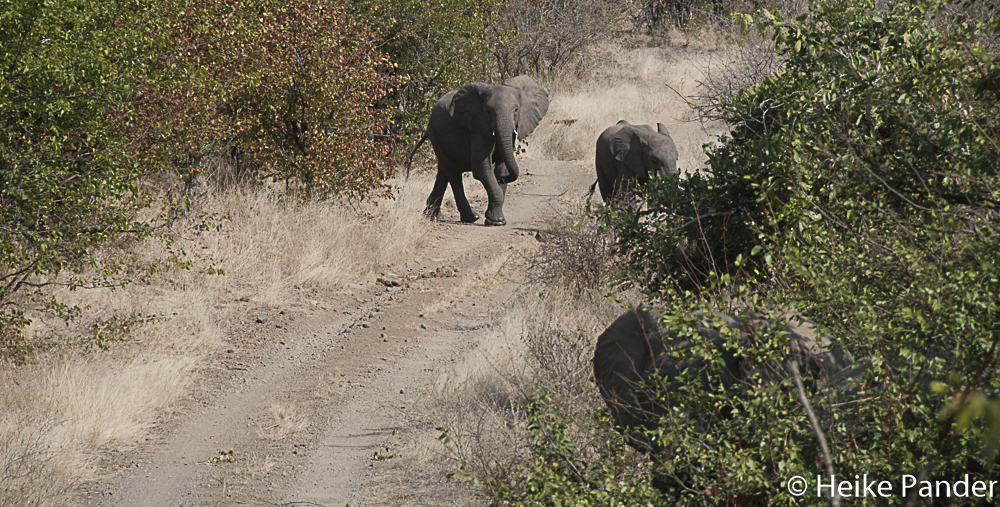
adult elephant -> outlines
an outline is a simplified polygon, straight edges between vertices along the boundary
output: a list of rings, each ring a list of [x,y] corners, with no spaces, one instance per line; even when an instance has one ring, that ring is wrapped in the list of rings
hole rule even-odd
[[[656,131],[649,125],[633,125],[621,119],[617,124],[606,129],[599,137],[596,144],[595,164],[597,173],[597,181],[604,203],[610,203],[633,191],[636,183],[644,184],[650,180],[652,174],[658,174],[662,177],[677,173],[677,149],[665,126],[658,122]]]
[[[708,378],[705,359],[690,351],[696,343],[689,337],[680,337],[673,331],[662,329],[659,324],[661,313],[644,308],[633,308],[619,317],[598,338],[593,361],[595,380],[617,426],[629,433],[632,446],[642,450],[651,450],[641,430],[653,427],[668,408],[656,400],[656,394],[639,387],[655,373],[662,378],[668,391],[680,388],[679,378],[686,369],[704,372],[700,378],[704,381],[714,380],[728,387],[744,378],[751,368],[757,369],[765,379],[776,380],[787,374],[783,364],[746,365],[727,345],[726,339],[718,329],[702,326],[696,330],[703,340],[718,351],[722,360],[713,380]],[[866,366],[856,364],[848,352],[840,348],[831,348],[828,340],[816,334],[810,322],[790,312],[786,319],[790,323],[784,330],[789,333],[789,360],[797,360],[805,372],[822,379],[824,386],[836,385],[846,377],[856,377]],[[752,314],[737,319],[725,314],[716,313],[711,316],[720,319],[724,325],[738,331],[739,339],[746,339],[753,328],[761,329],[768,323]]]
[[[518,179],[520,170],[514,156],[514,146],[517,140],[526,138],[537,126],[549,107],[548,94],[531,78],[523,75],[509,79],[501,84],[469,83],[444,95],[433,107],[426,134],[413,151],[429,136],[438,161],[438,170],[434,186],[426,202],[425,215],[434,219],[440,219],[440,209],[444,193],[450,183],[462,221],[468,223],[476,222],[481,216],[473,211],[464,193],[462,173],[469,172],[484,185],[489,198],[485,224],[493,226],[506,225],[503,207],[507,184]]]

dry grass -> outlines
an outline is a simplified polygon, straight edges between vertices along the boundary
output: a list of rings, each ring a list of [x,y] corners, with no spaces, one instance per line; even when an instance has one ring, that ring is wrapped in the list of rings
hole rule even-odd
[[[596,424],[590,414],[604,406],[592,382],[592,354],[597,335],[620,314],[622,305],[599,297],[576,297],[568,291],[557,287],[547,288],[535,285],[526,287],[506,305],[493,312],[489,326],[476,341],[479,345],[462,369],[443,374],[438,384],[440,390],[427,409],[434,424],[447,429],[450,438],[446,453],[425,455],[426,460],[451,471],[464,467],[465,473],[478,479],[487,490],[512,483],[519,470],[529,459],[531,441],[525,404],[529,398],[547,394],[571,424],[569,437],[585,447],[598,433],[608,431]]]
[[[31,366],[0,371],[0,505],[62,505],[74,482],[86,476],[89,453],[98,449],[136,441],[164,410],[185,394],[196,359],[189,356],[138,357],[124,361],[102,354],[90,357],[74,355]]]
[[[264,189],[248,193],[231,192],[199,201],[199,212],[230,214],[222,233],[200,237],[194,255],[204,264],[214,263],[227,269],[225,280],[217,279],[212,285],[220,287],[240,286],[265,303],[280,303],[282,293],[291,287],[316,286],[332,288],[354,283],[375,273],[378,269],[405,259],[424,244],[430,225],[420,216],[424,206],[424,188],[430,186],[428,176],[416,176],[406,186],[398,185],[396,201],[383,200],[361,203],[329,201],[300,202]],[[205,278],[194,273],[182,273],[200,282]]]
[[[601,228],[596,220],[585,220],[577,226],[577,217],[585,215],[581,208],[575,213],[554,213],[542,222],[548,225],[537,233],[542,243],[540,248],[526,255],[527,274],[533,282],[548,286],[564,287],[576,297],[582,298],[595,293],[602,294],[610,290],[609,286],[623,266],[625,260],[614,254],[616,238],[614,228]]]
[[[41,507],[61,505],[65,496],[73,486],[73,480],[79,474],[60,455],[57,449],[53,449],[47,441],[46,434],[54,423],[38,421],[27,415],[23,415],[15,419],[8,418],[0,419],[0,507]]]
[[[0,365],[0,505],[43,505],[63,503],[73,483],[86,475],[88,457],[93,451],[135,441],[186,393],[200,360],[223,346],[226,323],[236,317],[236,299],[264,306],[283,304],[304,298],[302,288],[317,287],[336,290],[373,277],[375,271],[408,258],[427,241],[430,225],[421,215],[425,190],[432,186],[429,177],[418,176],[397,190],[396,200],[359,203],[324,201],[299,202],[263,185],[220,192],[207,182],[188,215],[173,222],[174,249],[186,251],[194,269],[168,268],[146,281],[120,289],[56,290],[53,295],[84,310],[78,321],[66,327],[61,320],[37,313],[26,334],[46,352],[33,357],[26,366]],[[115,317],[137,322],[130,347],[111,347],[112,352],[75,353],[73,344],[96,329],[104,332]],[[116,245],[125,249],[102,252],[102,259],[140,266],[166,256],[168,245],[152,241],[139,245]],[[274,426],[261,429],[262,437],[279,440],[302,430],[308,424],[287,407],[273,407]],[[196,232],[198,213],[228,214],[221,231]],[[212,267],[225,269],[225,276],[209,276],[198,271]]]
[[[280,405],[274,405],[269,408],[270,422],[258,428],[258,434],[261,438],[277,441],[299,433],[305,430],[309,425],[308,420],[296,412],[295,407],[288,407]]]
[[[163,410],[182,396],[190,382],[196,359],[188,356],[137,357],[120,359],[102,354],[88,357],[73,355],[47,363],[5,372],[0,379],[0,420],[27,417],[31,420],[55,422],[42,433],[46,441],[55,447],[67,451],[89,451],[137,439]]]
[[[593,160],[596,140],[602,131],[622,119],[634,124],[663,124],[668,127],[679,152],[678,168],[685,173],[703,168],[706,160],[702,145],[713,141],[715,136],[726,131],[724,125],[717,122],[701,123],[683,98],[703,93],[700,83],[711,73],[736,58],[723,48],[727,47],[707,36],[708,42],[694,43],[683,49],[672,46],[626,48],[610,43],[595,45],[588,50],[595,63],[587,75],[544,83],[550,91],[551,103],[547,116],[529,140],[528,156],[543,159],[572,160]]]

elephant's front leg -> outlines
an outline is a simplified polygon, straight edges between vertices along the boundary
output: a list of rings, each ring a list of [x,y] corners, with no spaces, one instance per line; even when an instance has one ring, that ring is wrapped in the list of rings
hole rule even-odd
[[[509,171],[505,163],[500,155],[499,150],[495,150],[493,158],[494,168],[493,172],[499,184],[503,194],[504,200],[507,192],[507,184],[506,179],[509,175]]]
[[[498,182],[493,170],[492,156],[494,145],[494,140],[480,136],[473,136],[471,151],[471,166],[474,178],[482,183],[488,195],[488,204],[485,225],[498,226],[507,225],[503,212],[503,205],[506,185],[501,186]]]

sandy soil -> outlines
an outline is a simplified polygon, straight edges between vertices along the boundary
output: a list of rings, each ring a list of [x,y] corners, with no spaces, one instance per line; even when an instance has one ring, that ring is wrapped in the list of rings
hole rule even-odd
[[[103,454],[99,466],[107,478],[87,485],[81,495],[81,504],[162,506],[242,504],[261,505],[306,502],[322,505],[381,505],[393,495],[376,486],[380,464],[407,458],[406,447],[434,445],[438,433],[411,412],[418,398],[433,393],[443,373],[461,362],[472,346],[473,331],[487,322],[489,308],[509,297],[519,281],[518,273],[502,269],[489,288],[448,304],[450,308],[423,316],[420,312],[452,294],[487,263],[538,245],[534,232],[555,201],[571,196],[581,200],[592,182],[592,168],[585,163],[527,160],[521,162],[528,174],[510,187],[505,205],[508,227],[489,227],[459,223],[457,210],[444,208],[448,220],[437,224],[433,244],[405,266],[396,266],[378,280],[366,280],[353,292],[304,292],[299,302],[280,308],[258,308],[247,302],[232,302],[245,308],[238,322],[230,322],[227,351],[212,357],[197,371],[200,383],[188,401],[144,442]],[[408,503],[436,505],[440,497],[433,492],[426,503],[410,496]],[[485,209],[485,199],[479,196],[472,206]]]
[[[477,330],[489,321],[488,311],[507,299],[522,280],[516,267],[517,254],[540,246],[537,233],[554,208],[579,207],[594,180],[593,155],[579,160],[547,160],[530,150],[521,160],[522,178],[510,187],[505,205],[506,227],[461,224],[452,200],[443,209],[447,220],[436,224],[432,245],[404,265],[391,266],[379,279],[361,280],[351,289],[337,293],[302,289],[293,302],[278,308],[259,307],[248,301],[230,301],[239,317],[228,323],[227,348],[205,360],[196,372],[198,384],[187,400],[143,441],[101,454],[96,467],[100,479],[86,484],[77,497],[78,504],[104,506],[285,505],[431,505],[484,503],[471,489],[445,480],[441,470],[419,470],[418,455],[442,451],[433,422],[420,414],[421,401],[434,396],[476,348]],[[688,115],[681,111],[671,117],[660,117],[670,128],[682,151],[681,168],[698,166],[698,147],[709,138],[700,125],[680,122]],[[571,128],[573,113],[553,108],[537,132],[557,152],[560,128]],[[475,210],[485,211],[485,196],[477,182],[466,179]],[[509,258],[489,282],[476,279],[484,268]],[[437,312],[425,311],[435,305],[447,308]]]

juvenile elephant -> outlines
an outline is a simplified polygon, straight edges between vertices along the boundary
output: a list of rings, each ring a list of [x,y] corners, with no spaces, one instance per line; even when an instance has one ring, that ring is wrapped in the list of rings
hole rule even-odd
[[[445,190],[450,183],[462,222],[473,223],[481,217],[472,210],[464,192],[462,174],[470,171],[484,186],[489,198],[485,225],[505,225],[506,221],[502,210],[507,184],[519,178],[520,171],[513,152],[516,141],[527,137],[537,126],[547,111],[549,104],[547,93],[530,77],[524,75],[509,79],[502,84],[469,83],[444,95],[433,107],[426,134],[413,151],[429,136],[438,161],[438,170],[434,186],[426,202],[425,215],[434,219],[440,219],[440,208]]]
[[[630,433],[632,445],[641,450],[649,450],[650,446],[641,433],[641,429],[652,427],[667,408],[656,402],[654,393],[648,393],[637,387],[654,373],[658,373],[667,383],[667,389],[675,389],[680,386],[678,378],[685,369],[700,370],[707,364],[703,358],[688,352],[694,344],[690,338],[682,338],[668,330],[665,334],[658,324],[661,313],[643,308],[633,308],[619,317],[599,336],[593,361],[595,380],[617,426]],[[791,312],[788,317],[789,325],[784,329],[790,333],[790,358],[798,361],[805,373],[816,375],[828,386],[846,377],[856,376],[865,367],[856,365],[850,354],[841,348],[831,349],[828,340],[816,335],[810,322],[796,323],[798,315]],[[716,329],[700,327],[697,332],[719,351],[723,362],[718,372],[718,381],[728,387],[744,378],[749,367],[727,347],[725,336]],[[740,330],[744,339],[750,327],[767,325],[754,315],[739,320],[727,315],[714,313],[728,327]],[[760,369],[764,377],[774,381],[787,374],[782,364],[754,365]],[[671,350],[684,358],[677,361],[671,358]]]
[[[598,185],[604,202],[609,203],[619,199],[623,194],[633,191],[636,183],[647,183],[655,172],[662,177],[677,173],[677,149],[665,126],[661,123],[657,123],[657,131],[647,125],[633,125],[621,119],[617,124],[606,129],[597,139],[595,161]]]

